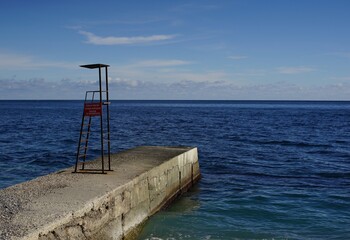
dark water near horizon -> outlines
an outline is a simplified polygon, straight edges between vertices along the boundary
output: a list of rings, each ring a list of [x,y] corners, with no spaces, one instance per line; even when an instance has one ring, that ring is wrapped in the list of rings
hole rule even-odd
[[[111,101],[112,152],[116,152],[141,145],[181,145],[198,146],[202,177],[198,185],[168,209],[157,214],[148,221],[139,239],[350,239],[350,102],[289,102],[267,101]],[[0,101],[0,189],[73,165],[74,163],[83,105],[83,101]],[[91,153],[91,157],[97,157],[98,151],[98,145]]]

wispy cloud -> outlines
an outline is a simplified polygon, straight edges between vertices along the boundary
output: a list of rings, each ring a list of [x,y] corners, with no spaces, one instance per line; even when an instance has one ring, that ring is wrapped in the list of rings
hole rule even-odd
[[[185,4],[178,5],[173,8],[172,10],[173,12],[184,13],[189,13],[193,14],[193,12],[204,11],[208,11],[221,9],[222,8],[220,5],[208,4],[189,3],[185,3]]]
[[[181,60],[146,60],[118,67],[110,70],[111,74],[113,73],[115,75],[125,79],[133,79],[137,80],[150,81],[155,83],[164,82],[170,83],[180,81],[194,81],[199,82],[204,81],[208,81],[212,82],[220,80],[225,80],[229,79],[229,75],[223,71],[195,71],[185,67],[190,64],[194,64],[192,62]]]
[[[98,85],[97,81],[74,81],[70,79],[64,79],[57,81],[49,81],[43,78],[20,79],[12,78],[6,79],[0,79],[0,99],[78,99],[83,99],[84,92],[94,86],[96,87]]]
[[[78,30],[82,29],[82,26],[80,25],[68,25],[63,28],[74,30]]]
[[[345,58],[350,58],[350,52],[346,51],[340,52],[341,51],[337,52],[334,52],[326,54],[327,55],[335,56]]]
[[[331,84],[308,87],[296,84],[285,82],[278,82],[267,84],[250,84],[242,85],[229,80],[205,80],[204,78],[199,81],[193,80],[178,80],[174,82],[159,82],[135,80],[119,77],[110,77],[110,97],[113,99],[242,99],[253,100],[251,99],[279,100],[349,100],[350,88],[350,83],[342,82]],[[98,86],[97,81],[80,81],[67,79],[63,79],[59,81],[48,81],[41,78],[36,79],[21,80],[13,79],[0,79],[0,99],[83,99],[85,90]]]
[[[60,68],[75,68],[81,63],[73,63],[54,61],[47,60],[43,60],[36,58],[32,56],[15,54],[6,54],[0,53],[0,69],[7,69],[11,68],[24,69],[34,69],[51,67]]]
[[[262,69],[250,69],[246,70],[240,71],[233,73],[234,76],[245,77],[258,77],[265,76],[269,73],[266,70]]]
[[[298,66],[300,67],[281,67],[277,68],[277,72],[283,74],[298,74],[312,72],[316,71],[316,69],[314,68],[302,66]]]
[[[342,77],[333,77],[329,78],[332,80],[339,81],[350,81],[350,76],[344,76]]]
[[[175,82],[180,80],[180,81],[201,82],[208,82],[225,81],[229,79],[229,77],[227,73],[222,71],[206,71],[204,72],[174,72],[170,74],[165,75],[163,79],[169,79],[169,81]]]
[[[80,25],[87,26],[109,25],[139,25],[150,24],[165,21],[164,18],[162,18],[158,16],[144,17],[146,16],[139,16],[139,19],[134,19],[136,18],[130,19],[131,18],[119,19],[112,19],[98,20],[80,21]]]
[[[159,60],[148,60],[137,62],[133,64],[128,66],[129,67],[172,67],[177,66],[188,65],[192,63],[192,62],[182,60],[174,59],[167,59],[163,60],[157,59]]]
[[[113,87],[129,88],[134,88],[138,87],[143,84],[143,82],[138,80],[132,80],[120,78],[118,77],[119,78],[111,79],[109,80],[109,84]]]
[[[227,58],[233,60],[241,60],[249,58],[247,56],[239,55],[230,55],[232,56],[228,56]]]
[[[159,42],[173,39],[177,36],[175,35],[155,35],[145,36],[123,37],[118,37],[112,36],[104,37],[98,36],[93,33],[85,31],[79,31],[80,34],[86,36],[87,38],[86,44],[87,43],[97,45],[125,45],[138,44],[142,44],[155,42]]]

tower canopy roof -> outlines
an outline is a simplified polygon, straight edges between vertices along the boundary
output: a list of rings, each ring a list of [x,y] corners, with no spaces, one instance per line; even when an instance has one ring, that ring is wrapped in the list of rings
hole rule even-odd
[[[104,67],[109,67],[109,65],[99,63],[97,64],[92,64],[84,65],[80,65],[80,67],[82,67],[92,69]]]

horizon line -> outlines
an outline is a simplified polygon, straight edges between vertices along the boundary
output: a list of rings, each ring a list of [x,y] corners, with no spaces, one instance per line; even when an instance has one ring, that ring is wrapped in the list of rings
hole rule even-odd
[[[266,102],[350,102],[350,100],[309,100],[311,99],[305,100],[302,99],[300,100],[293,99],[289,100],[267,99],[110,99],[110,101],[223,101],[223,102],[227,101],[254,102],[259,102],[257,101]],[[84,101],[84,99],[0,99],[0,101]]]

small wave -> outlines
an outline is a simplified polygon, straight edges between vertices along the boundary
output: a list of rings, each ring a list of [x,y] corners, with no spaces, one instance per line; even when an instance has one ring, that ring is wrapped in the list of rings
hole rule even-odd
[[[40,157],[42,158],[37,158],[27,163],[28,164],[32,164],[36,166],[47,167],[49,166],[55,168],[65,167],[67,164],[61,160],[55,160],[49,159],[45,157]]]
[[[63,143],[69,144],[73,144],[77,143],[77,140],[69,139],[65,139],[64,138]]]
[[[258,143],[272,145],[290,146],[301,147],[318,147],[327,148],[332,146],[325,144],[310,143],[306,142],[291,141],[287,140],[268,140],[266,141],[257,141]]]
[[[314,154],[326,155],[327,154],[334,154],[334,151],[326,150],[313,150],[311,151],[307,151],[307,153]]]
[[[344,140],[336,140],[335,143],[338,144],[345,144],[350,143],[348,141]]]
[[[6,154],[1,154],[0,157],[0,164],[2,162],[6,162],[12,160],[13,158]]]
[[[0,143],[3,144],[7,144],[11,143],[11,140],[9,139],[0,139]],[[0,134],[2,134],[1,132]]]
[[[260,177],[273,178],[290,179],[306,179],[317,178],[315,177],[309,176],[295,175],[291,175],[273,174],[266,173],[252,172],[246,172],[248,173],[243,173],[240,175],[245,175],[255,177]]]
[[[321,172],[316,174],[317,175],[323,178],[337,178],[346,179],[350,178],[350,172]]]

